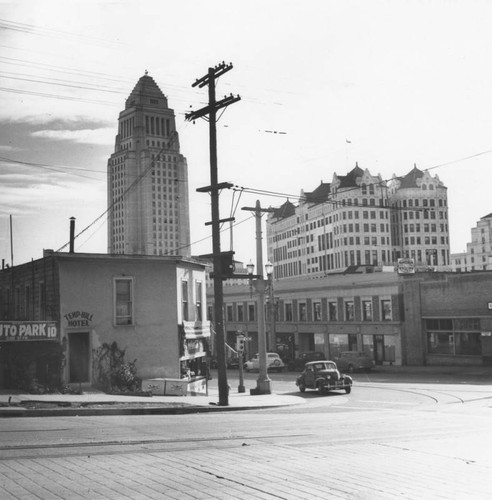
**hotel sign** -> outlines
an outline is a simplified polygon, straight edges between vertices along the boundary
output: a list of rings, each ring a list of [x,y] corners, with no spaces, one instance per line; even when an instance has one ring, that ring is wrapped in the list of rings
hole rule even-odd
[[[58,329],[55,322],[18,321],[2,321],[0,324],[0,342],[11,341],[24,341],[47,340],[59,340]]]
[[[64,315],[67,322],[67,326],[72,328],[75,327],[89,327],[93,319],[93,314],[86,311],[80,311],[76,310]]]

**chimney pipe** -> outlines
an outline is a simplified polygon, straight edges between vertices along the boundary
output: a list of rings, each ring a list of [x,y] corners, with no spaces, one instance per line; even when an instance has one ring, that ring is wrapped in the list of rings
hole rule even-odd
[[[71,217],[70,220],[70,244],[69,251],[70,253],[74,253],[74,249],[75,229],[75,217]]]

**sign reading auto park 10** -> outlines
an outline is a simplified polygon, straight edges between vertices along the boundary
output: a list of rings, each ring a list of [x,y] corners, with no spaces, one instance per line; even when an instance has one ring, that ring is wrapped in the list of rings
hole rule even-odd
[[[31,321],[14,321],[10,322],[0,322],[0,342],[11,341],[27,341],[50,340],[58,340],[58,330],[55,322]]]

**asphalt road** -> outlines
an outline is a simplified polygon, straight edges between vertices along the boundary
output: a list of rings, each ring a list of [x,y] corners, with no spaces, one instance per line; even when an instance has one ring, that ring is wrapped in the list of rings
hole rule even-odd
[[[488,385],[447,381],[444,385],[431,380],[379,382],[375,374],[356,374],[353,393],[320,395],[313,391],[300,395],[302,404],[280,408],[184,415],[72,417],[3,419],[0,431],[0,485],[2,499],[127,498],[174,498],[185,499],[212,498],[271,499],[354,498],[361,499],[402,498],[487,499],[492,497],[492,433],[490,426],[492,407],[492,388]],[[271,374],[274,392],[296,392],[294,373]],[[246,388],[255,387],[256,373],[245,375]],[[230,390],[235,390],[237,370],[229,373]]]

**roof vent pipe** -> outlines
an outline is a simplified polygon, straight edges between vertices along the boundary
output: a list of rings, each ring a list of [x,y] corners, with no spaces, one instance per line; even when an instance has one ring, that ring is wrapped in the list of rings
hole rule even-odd
[[[74,253],[74,249],[75,229],[75,217],[71,217],[70,220],[70,234],[69,251],[70,253]]]

